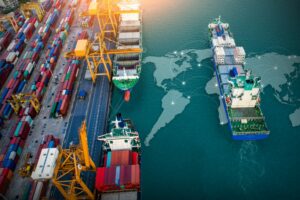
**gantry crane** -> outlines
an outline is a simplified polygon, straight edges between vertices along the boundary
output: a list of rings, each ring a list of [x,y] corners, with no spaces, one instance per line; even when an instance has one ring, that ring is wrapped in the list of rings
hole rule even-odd
[[[117,45],[115,44],[122,45],[118,43],[116,38],[118,30],[117,29],[117,19],[120,14],[135,13],[139,13],[139,10],[123,11],[118,8],[117,3],[120,1],[114,0],[104,0],[100,1],[93,1],[90,3],[88,11],[81,13],[81,16],[95,16],[97,19],[100,32],[96,33],[93,41],[89,40],[78,40],[75,50],[67,53],[65,55],[66,58],[74,58],[85,59],[87,63],[92,79],[93,83],[95,83],[98,76],[107,76],[108,80],[111,81],[111,72],[113,65],[111,58],[112,55],[123,54],[128,54],[141,53],[143,49],[137,48],[117,49],[113,47]],[[104,72],[99,73],[99,71],[102,66]]]
[[[81,126],[79,130],[79,141],[80,139],[79,145],[71,145],[69,149],[60,149],[60,153],[57,160],[56,166],[52,180],[53,183],[58,189],[64,197],[66,199],[72,200],[81,199],[95,199],[93,194],[82,180],[81,177],[81,171],[95,171],[96,167],[93,161],[89,155],[87,136],[86,129],[86,122],[84,121]]]
[[[11,11],[11,13],[5,15],[1,15],[0,18],[0,30],[1,32],[5,32],[6,31],[3,25],[3,22],[8,21],[9,21],[15,32],[17,32],[19,29],[19,27],[18,27],[16,19],[15,20],[14,15]]]
[[[18,114],[20,110],[21,107],[25,107],[26,105],[26,104],[30,103],[33,108],[35,109],[36,113],[40,113],[39,112],[41,108],[41,105],[35,94],[26,94],[21,93],[13,95],[12,94],[12,99],[8,100],[8,101],[16,114]]]
[[[21,4],[21,5],[20,9],[23,14],[26,18],[30,18],[31,14],[31,12],[33,9],[36,13],[39,21],[40,22],[42,21],[45,14],[45,12],[43,8],[41,7],[39,3],[33,2],[28,2],[24,4]]]

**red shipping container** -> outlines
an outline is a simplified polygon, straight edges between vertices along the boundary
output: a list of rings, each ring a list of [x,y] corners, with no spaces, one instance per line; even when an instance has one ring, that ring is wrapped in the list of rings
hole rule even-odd
[[[37,63],[39,59],[39,53],[41,52],[34,52],[32,56],[32,62],[33,62]]]
[[[60,114],[64,116],[67,114],[68,109],[70,101],[69,95],[65,95],[64,94],[63,99],[60,109]]]
[[[2,176],[1,174],[0,179],[0,193],[5,194],[8,188],[9,182],[9,178],[8,180],[6,176]]]
[[[25,140],[21,140],[19,144],[19,146],[23,148],[25,145]]]
[[[132,164],[135,165],[139,164],[139,156],[137,152],[132,152]]]
[[[111,166],[126,165],[130,165],[131,163],[131,151],[129,150],[120,150],[118,151],[112,151],[111,154]]]
[[[63,85],[63,90],[66,90],[68,85],[68,81],[65,81]]]
[[[18,79],[17,80],[16,79],[12,88],[13,92],[17,92],[16,91],[21,81],[22,80]]]
[[[20,137],[23,139],[26,139],[29,133],[30,129],[29,124],[26,122],[22,122],[22,125],[20,129],[19,136]]]
[[[19,145],[21,141],[21,138],[17,137],[13,137],[10,143],[11,144],[15,144]]]
[[[6,101],[11,98],[12,94],[14,93],[13,89],[10,89],[5,97],[4,101]],[[3,104],[4,106],[4,103]]]
[[[6,88],[10,88],[8,89],[12,88],[12,87],[14,83],[14,79],[10,79],[8,83],[7,84]]]
[[[36,112],[35,110],[31,105],[29,109],[28,115],[32,117],[30,118],[35,118],[37,113]]]
[[[19,112],[19,117],[22,117],[24,115],[25,109],[26,108],[21,108],[21,110]]]

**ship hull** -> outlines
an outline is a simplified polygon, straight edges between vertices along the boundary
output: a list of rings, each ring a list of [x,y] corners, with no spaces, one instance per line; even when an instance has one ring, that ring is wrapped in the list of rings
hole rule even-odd
[[[228,109],[224,98],[222,98],[223,109],[224,109],[228,123],[228,127],[229,129],[232,133],[232,139],[237,140],[243,140],[247,141],[254,140],[260,140],[268,138],[269,134],[270,133],[262,133],[256,132],[249,134],[234,134],[233,128],[232,126],[231,119],[229,116]],[[213,63],[214,70],[216,74],[218,85],[221,97],[224,97],[223,91],[221,87],[221,82],[218,69],[217,70],[217,65],[214,60]],[[212,48],[212,52],[213,52],[213,48]],[[212,47],[212,44],[211,46]]]
[[[115,86],[119,89],[123,91],[131,90],[138,82],[139,80],[139,76],[138,78],[130,79],[117,79],[113,77],[113,79],[112,79]]]

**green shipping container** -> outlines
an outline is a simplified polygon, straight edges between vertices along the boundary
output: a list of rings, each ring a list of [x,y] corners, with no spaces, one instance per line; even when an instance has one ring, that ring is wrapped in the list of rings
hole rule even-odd
[[[28,200],[29,198],[30,193],[32,186],[32,184],[26,184],[25,188],[24,192],[25,191],[23,195],[22,200]]]
[[[24,72],[24,76],[25,78],[28,77],[29,73],[27,70],[25,71]]]
[[[24,54],[23,59],[25,59],[27,58],[28,51]]]
[[[55,102],[52,107],[51,109],[50,116],[51,118],[55,118],[55,114],[56,108],[58,104],[59,103]]]
[[[42,90],[42,94],[44,94],[46,92],[46,88],[45,86]]]
[[[15,71],[13,77],[14,75],[15,80],[16,79],[18,75],[18,71]]]
[[[69,72],[66,74],[65,81],[66,81],[70,79],[71,72]]]
[[[22,152],[22,148],[19,146],[17,150],[17,154],[20,156]]]
[[[19,122],[16,129],[14,133],[14,137],[15,135],[17,137],[19,134],[20,128],[21,130],[22,122]]]
[[[34,91],[36,90],[36,85],[34,83],[31,87],[31,90]]]

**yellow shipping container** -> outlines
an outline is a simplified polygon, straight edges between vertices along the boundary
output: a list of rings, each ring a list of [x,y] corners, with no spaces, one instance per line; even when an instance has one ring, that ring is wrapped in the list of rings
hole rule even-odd
[[[75,54],[77,57],[81,57],[85,56],[86,51],[88,43],[88,40],[78,40],[76,46],[75,50]]]
[[[88,11],[90,15],[96,15],[97,13],[97,6],[98,8],[97,3],[98,2],[94,1],[92,2],[91,2],[89,6]]]

